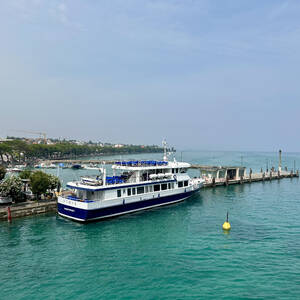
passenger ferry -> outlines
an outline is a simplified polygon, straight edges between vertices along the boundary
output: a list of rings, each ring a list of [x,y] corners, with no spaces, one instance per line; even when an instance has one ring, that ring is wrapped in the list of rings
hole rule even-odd
[[[187,170],[190,166],[189,163],[173,161],[169,162],[165,150],[164,161],[119,161],[112,165],[113,176],[106,176],[106,168],[100,168],[101,175],[93,178],[89,177],[84,177],[79,181],[67,183],[67,187],[71,189],[72,194],[58,197],[58,214],[62,216],[76,221],[85,222],[92,221],[134,212],[179,202],[184,200],[200,190],[204,181],[199,178],[192,178],[187,174]]]

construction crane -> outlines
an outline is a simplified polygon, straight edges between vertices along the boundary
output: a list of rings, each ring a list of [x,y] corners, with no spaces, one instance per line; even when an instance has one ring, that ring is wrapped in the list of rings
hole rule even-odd
[[[31,131],[23,130],[11,130],[17,132],[21,132],[29,134],[38,135],[42,138],[43,138],[44,142],[44,144],[47,144],[47,137],[46,133],[40,132]]]

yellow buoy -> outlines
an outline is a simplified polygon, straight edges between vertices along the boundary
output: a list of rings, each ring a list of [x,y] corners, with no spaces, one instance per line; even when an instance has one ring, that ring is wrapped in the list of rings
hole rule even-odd
[[[223,230],[230,230],[231,228],[231,226],[228,220],[228,213],[227,211],[227,216],[226,220],[223,225],[223,227],[222,225]]]

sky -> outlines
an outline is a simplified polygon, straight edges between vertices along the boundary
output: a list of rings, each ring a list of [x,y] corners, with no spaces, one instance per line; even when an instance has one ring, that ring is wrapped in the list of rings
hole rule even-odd
[[[300,152],[299,124],[300,112],[300,1],[296,0],[234,0],[9,0],[1,0],[0,8],[0,136],[13,135],[27,135],[13,130],[46,132],[49,137],[135,144],[160,144],[165,137],[169,144],[181,149],[256,151],[277,151],[280,147],[285,151]]]

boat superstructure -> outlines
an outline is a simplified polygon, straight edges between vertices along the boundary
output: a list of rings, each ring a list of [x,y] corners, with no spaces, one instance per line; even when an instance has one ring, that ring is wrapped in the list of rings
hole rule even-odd
[[[68,183],[67,186],[71,190],[71,194],[58,196],[58,211],[59,215],[78,221],[84,222],[106,218],[151,208],[174,203],[184,200],[199,190],[202,186],[204,180],[197,178],[191,179],[187,172],[190,165],[189,163],[173,161],[158,161],[149,160],[145,161],[120,161],[112,165],[112,176],[107,176],[105,167],[100,169],[101,173],[98,177],[83,177],[78,181]]]

